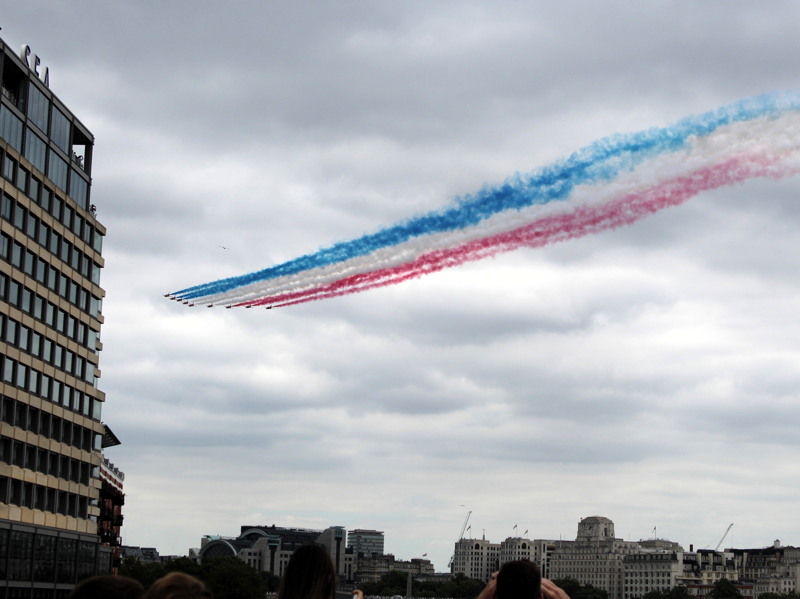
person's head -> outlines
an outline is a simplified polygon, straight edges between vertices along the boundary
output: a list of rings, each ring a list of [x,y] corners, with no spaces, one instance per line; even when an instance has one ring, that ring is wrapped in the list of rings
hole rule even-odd
[[[143,599],[212,599],[212,594],[202,582],[193,576],[180,572],[172,572],[157,580],[147,591]]]
[[[541,594],[541,574],[537,565],[527,560],[506,562],[498,572],[496,580],[496,587],[495,598],[500,599],[539,599]]]
[[[336,587],[336,574],[330,557],[323,547],[316,545],[303,545],[293,552],[283,576],[278,593],[278,599],[333,599]]]
[[[122,576],[106,575],[102,575],[85,579],[76,586],[69,596],[69,599],[139,599],[144,595],[145,590],[141,583],[133,579]]]

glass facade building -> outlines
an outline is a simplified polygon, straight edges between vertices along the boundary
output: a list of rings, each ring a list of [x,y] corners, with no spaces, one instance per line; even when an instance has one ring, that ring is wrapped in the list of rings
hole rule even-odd
[[[99,477],[104,439],[109,437],[100,417],[105,396],[98,388],[103,289],[99,286],[105,228],[97,221],[90,195],[93,135],[52,93],[26,46],[19,54],[0,40],[2,92],[0,99],[0,599],[66,597],[77,580],[112,570],[112,551],[97,534],[102,484]]]
[[[347,542],[347,546],[351,548],[356,556],[362,555],[369,558],[373,555],[384,555],[384,531],[361,529],[355,529],[348,532]]]

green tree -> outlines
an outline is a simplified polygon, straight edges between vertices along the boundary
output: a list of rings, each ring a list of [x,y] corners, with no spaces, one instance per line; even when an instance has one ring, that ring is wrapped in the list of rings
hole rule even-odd
[[[202,570],[200,565],[196,561],[186,557],[180,557],[166,560],[163,564],[166,572],[170,572],[177,571],[202,579]]]
[[[466,577],[462,572],[454,576],[451,580],[443,582],[424,581],[412,582],[412,593],[414,597],[431,598],[475,599],[485,585],[480,581]],[[359,588],[367,595],[390,596],[398,595],[405,597],[407,588],[408,574],[400,571],[391,571],[381,577],[381,581],[362,583]]]
[[[463,573],[457,573],[451,580],[442,584],[441,587],[442,594],[436,595],[439,597],[451,597],[455,599],[464,599],[477,597],[485,585],[480,581],[466,577]]]
[[[642,599],[692,599],[692,596],[684,585],[678,585],[668,590],[654,590],[645,594]]]
[[[207,560],[201,565],[189,558],[184,557],[168,560],[162,563],[145,563],[133,558],[126,558],[121,564],[119,573],[139,581],[147,589],[157,580],[170,572],[177,571],[191,575],[204,582],[212,592],[216,599],[263,599],[267,591],[277,589],[278,577],[267,573],[260,573],[235,556],[226,556]]]
[[[263,599],[267,591],[264,580],[259,572],[235,556],[225,556],[204,560],[202,565],[199,578],[204,581],[211,591],[215,599]]]
[[[577,592],[579,592],[581,585],[576,579],[570,577],[566,577],[562,579],[554,579],[553,582],[563,590],[570,598],[574,598]]]
[[[576,579],[567,577],[567,578],[552,581],[564,590],[568,594],[571,599],[608,599],[608,592],[604,590],[595,587],[589,584],[581,584]]]
[[[119,569],[119,574],[125,576],[132,578],[140,582],[146,589],[154,582],[166,574],[167,571],[162,563],[146,563],[132,557],[127,557],[122,562]]]
[[[270,572],[261,571],[260,574],[266,588],[267,592],[275,592],[278,590],[280,582],[280,577]]]
[[[404,572],[394,570],[387,573],[381,577],[380,583],[381,595],[392,596],[399,595],[405,598],[408,580],[408,574]]]
[[[759,594],[759,599],[800,599],[800,595],[795,591],[791,591],[788,593],[776,593],[772,592]]]
[[[666,599],[692,599],[693,597],[690,593],[687,587],[683,585],[677,585],[668,591],[667,594]]]
[[[712,590],[708,593],[708,597],[712,599],[741,599],[741,593],[731,581],[726,578],[722,578],[714,583]]]

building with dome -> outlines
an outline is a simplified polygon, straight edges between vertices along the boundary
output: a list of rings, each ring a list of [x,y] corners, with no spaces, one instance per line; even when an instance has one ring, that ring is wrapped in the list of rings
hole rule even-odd
[[[564,578],[573,578],[582,584],[588,584],[608,592],[610,599],[623,599],[625,576],[624,561],[626,556],[640,553],[642,549],[639,543],[615,538],[614,522],[604,516],[591,516],[582,519],[578,525],[577,535],[575,541],[557,541],[550,561],[550,576],[555,579]]]

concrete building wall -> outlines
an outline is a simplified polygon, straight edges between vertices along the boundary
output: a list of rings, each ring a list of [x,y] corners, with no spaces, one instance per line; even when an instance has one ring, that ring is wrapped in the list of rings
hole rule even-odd
[[[659,590],[667,591],[676,586],[678,578],[683,574],[683,552],[657,552],[649,551],[647,552],[626,555],[623,560],[624,576],[624,584],[623,599],[639,599],[649,592]]]
[[[407,561],[395,559],[395,555],[389,554],[378,555],[374,554],[369,557],[358,558],[354,579],[358,582],[376,582],[384,575],[392,571],[398,571],[410,574],[415,577],[432,577],[436,572],[430,560],[417,558]]]
[[[484,539],[461,539],[455,544],[453,561],[451,567],[451,574],[463,573],[468,577],[487,582],[493,573],[499,568],[500,544],[491,542]]]
[[[533,543],[528,539],[517,537],[509,537],[500,543],[499,558],[499,565],[501,566],[505,563],[511,561],[524,560],[522,559],[533,561]]]
[[[550,560],[550,577],[555,578],[574,578],[582,584],[588,584],[608,592],[610,599],[624,599],[624,572],[623,561],[625,557],[643,551],[637,543],[614,538],[614,526],[612,521],[605,517],[594,516],[583,519],[579,524],[576,541],[557,541]]]

